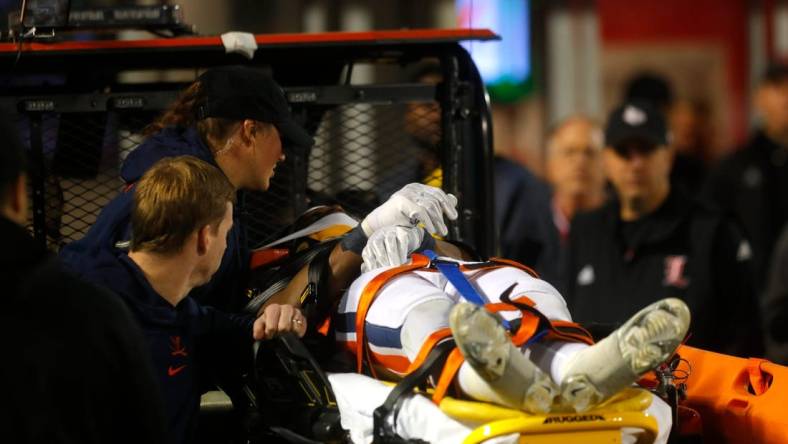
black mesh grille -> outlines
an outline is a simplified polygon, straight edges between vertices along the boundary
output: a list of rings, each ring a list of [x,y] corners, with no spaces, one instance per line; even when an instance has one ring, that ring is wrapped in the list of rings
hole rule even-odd
[[[75,113],[45,114],[40,117],[42,132],[45,230],[49,247],[56,249],[65,244],[82,237],[92,225],[101,209],[123,188],[124,184],[120,177],[120,165],[127,154],[142,140],[141,128],[153,118],[151,113],[97,113]],[[32,150],[30,130],[32,117],[22,117],[20,126],[28,147]],[[31,168],[36,168],[35,156],[31,154]],[[35,182],[35,175],[31,175],[31,180]]]
[[[321,110],[315,144],[307,161],[290,154],[279,167],[268,192],[248,192],[241,196],[249,246],[263,245],[279,237],[283,229],[293,222],[296,215],[313,205],[337,203],[359,219],[406,183],[424,180],[438,165],[434,149],[439,138],[439,125],[434,121],[438,104],[405,105],[346,104]],[[51,113],[21,117],[19,126],[32,155],[31,119],[39,119],[42,137],[45,229],[48,245],[54,249],[82,237],[93,223],[100,210],[125,186],[120,177],[120,167],[127,154],[143,140],[142,130],[158,113],[150,111],[113,111],[89,113]]]
[[[289,156],[284,164],[278,167],[269,191],[265,193],[248,193],[245,199],[250,243],[255,246],[263,245],[281,236],[280,231],[293,221],[296,215],[310,206],[318,204],[340,204],[353,216],[361,218],[405,184],[423,180],[425,175],[422,171],[423,159],[435,159],[434,151],[421,146],[404,128],[405,105],[346,104],[328,111],[324,114],[315,137],[316,142],[309,156],[308,165],[300,164],[294,156]]]

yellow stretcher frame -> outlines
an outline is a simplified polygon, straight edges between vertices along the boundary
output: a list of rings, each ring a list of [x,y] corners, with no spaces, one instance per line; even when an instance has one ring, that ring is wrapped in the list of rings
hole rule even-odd
[[[467,444],[478,444],[495,437],[519,433],[521,443],[577,443],[588,444],[599,443],[612,444],[621,442],[621,429],[625,427],[641,429],[644,433],[639,437],[638,444],[651,444],[659,433],[656,420],[644,411],[650,406],[652,399],[650,392],[636,388],[628,388],[591,411],[580,413],[559,413],[543,415],[533,415],[517,410],[481,402],[460,400],[448,397],[442,400],[439,407],[446,415],[461,421],[483,424],[471,432],[462,443]]]

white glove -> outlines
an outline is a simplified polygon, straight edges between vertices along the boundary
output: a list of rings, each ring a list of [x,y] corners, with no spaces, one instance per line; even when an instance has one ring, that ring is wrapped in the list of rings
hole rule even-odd
[[[401,265],[408,261],[409,254],[416,250],[422,243],[424,234],[424,230],[418,227],[406,226],[385,226],[372,234],[369,238],[365,247],[362,252],[363,262],[361,266],[361,271],[366,272],[381,267]]]
[[[406,226],[415,226],[421,223],[428,232],[446,236],[449,232],[443,218],[444,213],[451,221],[457,219],[458,215],[456,208],[457,200],[455,196],[445,193],[438,188],[416,183],[412,183],[405,186],[394,194],[384,203],[371,212],[361,223],[362,229],[368,238],[376,231],[382,227],[395,225]]]

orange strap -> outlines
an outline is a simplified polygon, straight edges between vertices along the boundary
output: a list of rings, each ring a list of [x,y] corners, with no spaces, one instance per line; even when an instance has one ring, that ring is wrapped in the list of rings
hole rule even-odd
[[[446,328],[441,329],[434,332],[426,339],[415,359],[409,366],[405,374],[409,374],[420,367],[429,354],[433,349],[437,343],[444,339],[453,336],[450,328],[446,327]]]
[[[289,250],[287,249],[269,248],[251,252],[249,268],[254,269],[277,261],[289,255]]]
[[[324,336],[328,336],[330,328],[331,328],[331,317],[328,315],[325,319],[317,329],[317,332]]]
[[[749,376],[749,382],[755,395],[758,396],[764,394],[768,389],[771,384],[771,375],[762,371],[761,364],[769,361],[764,359],[756,358],[749,358],[747,362],[747,368]]]
[[[537,333],[540,321],[538,317],[534,316],[529,313],[523,311],[520,326],[515,334],[511,339],[512,343],[517,347],[521,347]]]
[[[361,294],[355,320],[356,342],[356,356],[357,372],[362,373],[365,353],[368,349],[368,345],[365,340],[364,336],[365,328],[365,321],[369,308],[376,297],[380,289],[393,278],[398,275],[406,272],[426,267],[430,262],[427,257],[419,254],[413,254],[411,263],[387,270],[379,274],[367,284]],[[370,369],[374,376],[374,371],[371,364]]]
[[[454,348],[447,358],[432,396],[432,400],[435,404],[439,404],[446,394],[449,386],[451,384],[461,365],[464,361],[464,357],[458,348]]]
[[[492,312],[516,310],[520,310],[522,314],[521,319],[521,324],[518,330],[512,338],[513,344],[519,347],[524,344],[540,330],[540,317],[526,310],[521,309],[506,302],[500,302],[498,303],[485,304],[485,308]],[[548,328],[547,338],[557,340],[562,340],[572,342],[583,342],[590,345],[593,344],[593,339],[589,332],[578,324],[573,322],[557,320],[550,320],[544,318],[545,322],[549,323]],[[535,307],[535,302],[526,296],[521,296],[512,301],[524,305],[531,307]]]
[[[539,325],[539,318],[526,311],[521,310],[517,307],[505,302],[485,304],[485,308],[489,311],[495,313],[502,311],[521,311],[521,322],[519,328],[512,338],[513,344],[519,347],[529,340],[537,332]],[[533,307],[536,303],[526,296],[522,296],[513,301],[522,304]]]

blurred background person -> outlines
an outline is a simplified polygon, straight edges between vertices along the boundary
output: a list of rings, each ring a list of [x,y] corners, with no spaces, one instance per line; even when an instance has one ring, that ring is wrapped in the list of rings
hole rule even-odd
[[[540,215],[550,211],[548,185],[524,166],[514,161],[495,155],[494,160],[494,191],[496,228],[499,234],[500,255],[523,263],[536,268],[545,249],[550,237],[550,228],[542,223]],[[411,137],[414,145],[402,148],[412,153],[411,160],[394,166],[384,173],[382,182],[387,188],[379,190],[384,197],[397,189],[390,189],[395,184],[417,181],[428,185],[442,187],[442,171],[440,167],[441,118],[441,110],[436,102],[425,103],[409,103],[406,109],[404,125],[405,130]],[[411,77],[411,81],[438,86],[443,80],[443,74],[438,63],[426,63],[417,69]],[[559,274],[553,272],[554,267],[551,263],[548,267],[548,273],[555,277]],[[550,252],[548,258],[557,256]]]
[[[725,211],[731,212],[741,223],[751,241],[757,288],[762,290],[766,282],[770,260],[775,242],[788,217],[788,65],[776,64],[767,69],[755,93],[754,106],[761,123],[744,146],[720,162],[711,175],[705,192],[708,197]]]
[[[442,132],[441,123],[441,110],[436,102],[428,103],[408,103],[405,121],[405,129],[411,136],[416,146],[419,150],[417,156],[419,167],[415,172],[420,176],[418,181],[431,186],[441,186],[442,180],[442,174],[439,161],[441,136]],[[439,65],[435,63],[429,63],[422,66],[412,77],[412,81],[436,86],[442,82],[443,78]]]
[[[411,102],[406,105],[403,126],[412,144],[400,147],[408,154],[402,156],[405,161],[390,165],[381,175],[378,187],[378,201],[385,201],[392,194],[408,183],[417,182],[438,187],[442,186],[442,172],[440,168],[441,112],[437,102]],[[417,68],[409,78],[409,82],[436,85],[442,81],[442,73],[439,63],[425,63]]]
[[[0,441],[11,443],[165,443],[165,415],[150,360],[145,351],[145,341],[130,312],[109,293],[86,283],[65,272],[58,261],[28,234],[24,226],[28,220],[28,206],[24,152],[15,134],[16,130],[4,118],[0,123],[0,236],[0,284],[3,289],[3,307],[0,311],[0,348],[4,353],[4,361],[0,368],[0,377],[6,383],[0,408]]]
[[[613,111],[608,121],[605,132],[604,167],[615,192],[615,199],[598,210],[579,215],[574,219],[570,236],[569,267],[567,301],[576,322],[597,326],[593,333],[598,336],[618,325],[640,306],[668,297],[677,297],[686,301],[694,315],[689,344],[715,351],[742,356],[759,355],[763,352],[758,310],[750,280],[748,256],[741,254],[743,240],[732,223],[716,212],[695,201],[679,188],[671,186],[669,176],[674,153],[667,143],[667,127],[663,114],[646,102],[629,102]]]
[[[673,104],[668,115],[668,122],[671,133],[670,142],[675,152],[675,158],[673,167],[671,171],[671,182],[676,186],[681,186],[693,196],[697,196],[700,192],[707,175],[711,133],[710,124],[710,110],[707,104],[701,100],[679,99]]]
[[[565,289],[566,258],[571,222],[576,213],[595,209],[603,205],[606,199],[605,186],[605,178],[602,163],[603,134],[601,128],[588,118],[581,116],[575,116],[560,122],[548,135],[546,159],[546,176],[551,189],[551,197],[548,211],[541,210],[544,234],[542,250],[534,266],[541,276],[560,290]]]
[[[625,87],[625,101],[637,101],[648,102],[659,111],[666,115],[674,102],[674,94],[673,89],[668,80],[664,77],[656,73],[650,72],[642,72],[632,77],[627,83]]]
[[[496,229],[498,230],[501,256],[523,263],[538,270],[545,254],[551,257],[555,255],[548,251],[554,249],[550,216],[549,185],[544,181],[522,165],[503,157],[495,156],[493,173]]]
[[[669,132],[668,142],[674,150],[674,158],[670,175],[670,179],[673,186],[683,187],[689,194],[696,195],[702,186],[706,173],[705,156],[708,150],[708,109],[699,102],[675,97],[672,86],[667,78],[658,74],[645,72],[632,77],[626,86],[625,101],[645,101],[650,103],[667,117]]]

